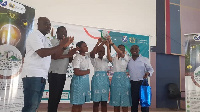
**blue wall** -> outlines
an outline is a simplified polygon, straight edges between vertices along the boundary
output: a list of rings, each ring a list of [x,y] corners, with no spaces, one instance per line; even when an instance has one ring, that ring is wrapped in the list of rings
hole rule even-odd
[[[169,0],[171,1],[169,2],[173,4],[170,4],[170,31],[171,43],[171,53],[180,54],[181,54],[181,32],[180,17],[180,0]],[[177,5],[174,5],[175,4]]]
[[[157,65],[156,74],[156,108],[176,108],[176,100],[169,99],[168,96],[168,92],[167,87],[168,83],[176,83],[180,88],[180,69],[179,60],[179,56],[174,55],[170,55],[162,54],[157,53],[156,58],[156,67]]]
[[[165,53],[165,0],[156,0],[156,47],[151,51],[155,52],[160,53]]]

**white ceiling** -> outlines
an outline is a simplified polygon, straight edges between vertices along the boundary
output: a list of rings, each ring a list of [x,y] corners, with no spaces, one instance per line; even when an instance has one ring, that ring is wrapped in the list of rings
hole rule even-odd
[[[66,23],[86,26],[109,29],[125,31],[132,33],[144,35],[151,35],[151,45],[155,45],[156,39],[155,40],[156,30],[156,0],[15,0],[17,1],[24,4],[32,7],[35,8],[36,12],[36,18],[41,17],[39,16],[44,16],[48,17],[51,21]]]

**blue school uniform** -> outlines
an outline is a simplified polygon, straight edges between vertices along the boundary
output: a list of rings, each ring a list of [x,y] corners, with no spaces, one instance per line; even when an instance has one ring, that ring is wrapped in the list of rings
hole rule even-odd
[[[110,84],[109,79],[107,74],[108,66],[108,60],[106,59],[102,59],[102,60],[98,58],[93,58],[95,59],[91,59],[92,64],[94,68],[95,73],[92,78],[91,85],[91,100],[95,102],[106,101],[108,101],[109,93],[109,86]]]
[[[126,72],[126,68],[129,60],[129,56],[127,55],[126,54],[124,58],[113,57],[114,58],[112,58],[114,74],[113,75],[111,83],[110,100],[109,104],[113,106],[120,106],[125,107],[130,106],[132,105],[131,96],[131,89],[130,80],[127,75]]]
[[[80,105],[85,103],[86,102],[90,102],[90,90],[89,79],[89,75],[78,76],[74,74],[71,80],[70,89],[70,102],[71,104]],[[86,56],[79,55],[81,54],[76,54],[76,55],[73,61],[72,62],[73,69],[74,68],[79,68],[81,70],[85,70],[89,69],[89,65],[90,55],[88,52],[87,54],[84,55]]]

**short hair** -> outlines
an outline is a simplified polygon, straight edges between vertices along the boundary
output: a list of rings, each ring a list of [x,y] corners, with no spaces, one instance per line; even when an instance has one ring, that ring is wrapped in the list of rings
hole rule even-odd
[[[120,46],[126,47],[122,44],[118,45],[118,49]]]
[[[139,49],[139,46],[137,45],[133,45],[130,47],[137,46]]]
[[[59,26],[57,29],[57,32],[64,28],[65,29],[67,29],[63,26]]]
[[[76,46],[77,47],[79,47],[80,48],[83,43],[86,43],[83,41],[81,41],[77,43]]]
[[[39,17],[38,19],[38,23],[44,20],[45,19],[49,19],[46,17]]]

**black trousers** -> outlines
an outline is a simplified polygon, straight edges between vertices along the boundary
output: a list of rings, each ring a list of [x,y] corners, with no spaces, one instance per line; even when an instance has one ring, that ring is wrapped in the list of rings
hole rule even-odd
[[[131,89],[132,103],[131,112],[138,112],[139,99],[139,95],[140,87],[142,83],[142,79],[141,81],[130,81],[131,83]],[[141,107],[141,111],[144,112],[149,112],[149,107]]]
[[[66,78],[66,74],[65,74],[49,73],[48,75],[49,89],[49,93],[48,108],[48,112],[57,112],[58,105],[60,101],[63,89],[65,84]]]

